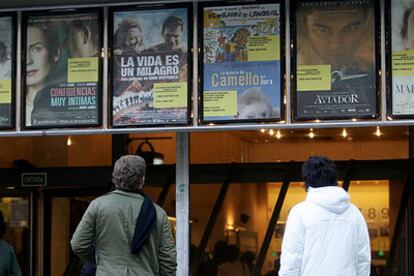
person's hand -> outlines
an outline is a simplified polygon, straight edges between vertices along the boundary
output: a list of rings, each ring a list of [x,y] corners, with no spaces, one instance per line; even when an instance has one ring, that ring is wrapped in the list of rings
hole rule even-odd
[[[140,82],[136,80],[135,80],[127,87],[126,91],[133,92],[139,92],[143,90],[143,88]]]

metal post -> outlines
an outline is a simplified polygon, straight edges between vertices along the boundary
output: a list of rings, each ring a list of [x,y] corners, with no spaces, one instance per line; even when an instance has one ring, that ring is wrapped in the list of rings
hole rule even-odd
[[[177,133],[176,138],[176,235],[177,257],[177,262],[178,266],[176,275],[181,276],[189,276],[189,196],[189,133]]]
[[[106,7],[108,6],[104,7],[104,12],[103,41],[103,51],[104,57],[101,56],[98,58],[103,59],[103,83],[101,99],[102,99],[102,111],[100,115],[101,115],[103,119],[102,121],[103,129],[107,129],[108,123],[108,88],[108,56],[109,58],[108,51],[108,7]],[[112,113],[112,110],[109,111]]]
[[[16,42],[17,42],[16,49],[16,85],[16,94],[15,117],[16,131],[18,134],[21,130],[22,114],[21,109],[22,111],[21,104],[22,96],[20,92],[22,88],[21,81],[21,61],[22,45],[21,36],[22,28],[21,21],[22,13],[20,10],[17,14],[17,32],[16,37],[17,35]]]
[[[290,181],[290,177],[291,173],[294,163],[295,162],[291,161],[288,168],[280,191],[268,226],[258,257],[253,275],[256,276],[260,276],[261,272],[266,256],[269,247],[274,231],[277,221],[279,218],[285,197],[287,193]]]
[[[380,10],[381,18],[380,22],[381,26],[381,39],[380,43],[381,63],[381,67],[380,65],[381,71],[381,106],[380,111],[381,121],[386,123],[387,119],[386,117],[387,113],[387,96],[386,73],[386,64],[385,43],[385,2],[386,1],[382,0],[380,2]]]
[[[286,80],[285,78],[286,95],[285,93],[286,101],[286,114],[285,112],[286,120],[287,124],[291,124],[292,118],[291,113],[292,115],[292,107],[291,96],[292,98],[291,89],[291,66],[290,57],[291,53],[290,24],[290,2],[291,1],[287,0],[285,2],[285,18],[286,22],[285,29],[285,39],[286,37],[285,45],[285,66],[286,70],[285,75]]]
[[[198,124],[199,112],[198,108],[199,86],[198,65],[199,50],[198,45],[198,23],[197,25],[198,19],[198,7],[197,0],[193,0],[193,56],[193,83],[192,88],[193,86],[193,102],[192,100],[193,106],[193,123],[192,121],[193,126],[197,126]]]

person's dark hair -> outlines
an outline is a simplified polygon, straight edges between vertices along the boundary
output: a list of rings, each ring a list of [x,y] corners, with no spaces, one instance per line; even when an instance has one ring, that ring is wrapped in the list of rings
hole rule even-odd
[[[91,39],[92,43],[98,43],[99,29],[98,23],[96,21],[92,20],[79,20],[77,19],[70,22],[69,28],[72,28],[80,32],[82,32],[87,36],[91,36]]]
[[[2,41],[0,41],[0,51],[1,55],[0,58],[0,62],[2,62],[6,61],[7,57],[7,49],[6,44]]]
[[[162,33],[164,33],[165,29],[168,28],[174,30],[180,27],[182,32],[184,29],[184,25],[183,21],[180,17],[174,16],[171,16],[167,17],[163,24],[162,29]]]
[[[329,159],[325,157],[321,156],[312,156],[302,165],[302,174],[306,189],[307,188],[311,187],[315,188],[329,186],[337,186],[337,170],[335,164]]]
[[[126,47],[126,41],[128,34],[129,30],[135,28],[139,29],[141,33],[142,31],[139,22],[136,21],[132,19],[126,19],[124,20],[118,24],[118,27],[114,35],[115,37],[115,48],[117,48],[122,49]]]
[[[49,58],[53,63],[53,58],[57,51],[60,50],[60,43],[58,31],[57,27],[52,24],[40,23],[29,23],[28,27],[39,28],[42,32],[42,36],[43,34],[46,43],[45,46],[48,50]]]
[[[5,227],[4,217],[2,212],[0,209],[0,239],[2,239],[6,231],[6,225]]]
[[[145,160],[141,157],[136,155],[125,155],[118,159],[115,163],[112,175],[112,180],[116,188],[121,190],[133,192],[139,189],[141,189],[144,184],[144,180],[146,168]]]
[[[408,34],[408,20],[410,15],[413,10],[413,8],[408,8],[410,9],[406,9],[403,16],[403,24],[401,30],[401,35],[403,39],[406,39]]]
[[[228,245],[226,241],[221,240],[217,240],[214,246],[213,253],[213,258],[216,264],[219,265],[222,263],[226,261],[226,254]]]
[[[236,262],[238,259],[240,252],[239,248],[235,245],[229,245],[227,249],[227,257],[229,262]]]

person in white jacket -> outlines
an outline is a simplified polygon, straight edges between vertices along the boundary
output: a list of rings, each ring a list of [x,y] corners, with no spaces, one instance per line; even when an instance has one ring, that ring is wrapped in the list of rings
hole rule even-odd
[[[308,192],[306,200],[294,206],[289,213],[282,244],[280,276],[369,276],[371,260],[370,242],[366,223],[361,213],[355,205],[351,204],[349,194],[342,188],[337,186],[337,172],[335,164],[326,157],[312,156],[302,165],[302,172],[306,188]]]

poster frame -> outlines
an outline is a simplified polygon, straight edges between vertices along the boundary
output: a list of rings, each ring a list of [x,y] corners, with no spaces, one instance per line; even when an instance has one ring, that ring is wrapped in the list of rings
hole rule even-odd
[[[385,85],[386,90],[387,108],[386,112],[388,118],[395,119],[414,119],[414,112],[411,114],[394,114],[393,105],[393,90],[392,85],[393,81],[392,64],[392,37],[393,39],[392,30],[392,4],[393,0],[385,0],[384,6],[385,20],[384,28],[385,36],[385,53],[386,61],[385,59],[386,66],[385,71],[386,69],[386,87]]]
[[[199,98],[198,103],[199,114],[198,114],[200,123],[204,125],[209,124],[225,124],[262,123],[277,123],[283,121],[285,118],[285,107],[284,100],[286,85],[286,66],[285,62],[286,58],[286,51],[285,47],[286,37],[285,1],[281,0],[258,0],[256,1],[248,1],[244,2],[238,1],[230,1],[226,2],[220,1],[216,1],[200,2],[198,9],[198,45],[199,49],[198,66],[198,76],[199,80],[198,83]],[[203,109],[204,105],[203,99],[204,91],[204,23],[203,25],[204,17],[204,9],[214,7],[261,5],[259,4],[279,4],[280,10],[279,24],[280,32],[280,70],[279,74],[280,80],[279,100],[280,116],[273,118],[251,119],[212,120],[206,120],[204,117],[204,113]]]
[[[309,3],[318,2],[345,2],[348,0],[321,0],[317,1],[313,0],[292,0],[290,8],[290,33],[291,55],[290,61],[291,69],[291,104],[293,112],[291,114],[293,122],[314,121],[350,120],[376,120],[380,117],[381,81],[380,83],[381,60],[381,19],[380,4],[375,0],[371,0],[374,7],[374,46],[375,50],[374,54],[375,70],[375,84],[376,88],[375,95],[375,111],[370,115],[360,115],[356,114],[354,115],[332,116],[322,118],[315,116],[298,116],[298,112],[299,108],[297,98],[298,100],[298,91],[296,90],[297,82],[296,72],[297,68],[297,4],[303,2]]]
[[[108,122],[110,128],[118,129],[129,128],[159,127],[178,126],[189,126],[191,121],[192,106],[193,68],[193,2],[181,2],[179,3],[163,3],[149,4],[133,5],[111,6],[108,9],[108,98],[109,104],[108,115],[109,119]],[[187,9],[187,69],[188,67],[187,76],[187,114],[185,122],[167,123],[153,123],[155,124],[147,123],[122,125],[114,125],[113,118],[113,84],[114,60],[113,56],[114,44],[114,14],[117,12],[140,11],[163,10],[169,10],[172,9]]]
[[[54,9],[44,10],[26,11],[22,12],[21,23],[21,36],[22,40],[21,55],[21,111],[21,128],[24,130],[30,130],[51,129],[55,128],[62,129],[73,128],[71,129],[88,128],[92,127],[97,128],[102,127],[102,115],[103,93],[103,62],[104,58],[102,54],[104,47],[103,43],[104,33],[104,29],[103,12],[102,8],[97,7],[93,8],[82,8]],[[60,15],[60,16],[71,15],[75,15],[77,14],[96,14],[98,18],[98,30],[99,28],[98,41],[98,71],[97,94],[97,122],[88,124],[74,124],[26,126],[26,96],[27,92],[26,81],[26,57],[28,19],[33,16],[44,16],[44,17]]]
[[[11,49],[10,55],[11,63],[11,92],[10,115],[10,123],[7,125],[0,126],[0,130],[11,130],[15,129],[16,117],[16,78],[17,74],[16,69],[17,35],[17,16],[16,12],[0,12],[0,18],[11,17],[11,45],[10,49]]]

